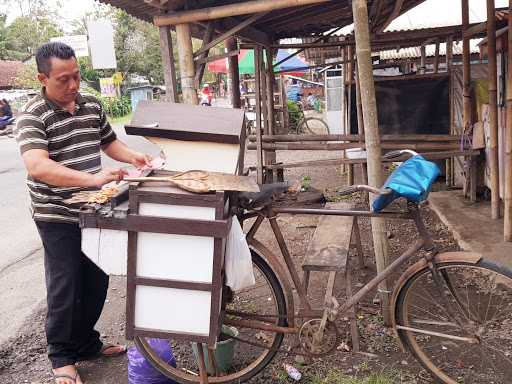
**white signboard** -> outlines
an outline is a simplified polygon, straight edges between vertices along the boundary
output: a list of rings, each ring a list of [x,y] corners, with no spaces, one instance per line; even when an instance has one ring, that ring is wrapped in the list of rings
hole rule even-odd
[[[89,56],[89,52],[87,39],[87,35],[69,35],[71,36],[66,36],[54,37],[50,39],[51,43],[56,41],[64,43],[71,47],[75,52],[76,57],[84,57]]]
[[[87,24],[92,65],[94,69],[102,69],[117,68],[114,45],[114,31],[110,22],[103,20],[98,20],[92,21],[91,19]]]

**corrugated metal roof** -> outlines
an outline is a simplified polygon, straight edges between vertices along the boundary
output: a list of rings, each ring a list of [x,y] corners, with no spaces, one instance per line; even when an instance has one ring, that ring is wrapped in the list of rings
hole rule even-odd
[[[393,60],[410,59],[421,58],[421,51],[420,47],[410,47],[396,50],[390,50],[380,51],[378,54],[382,60]],[[426,45],[426,57],[435,57],[435,45]],[[454,43],[453,48],[453,55],[462,55],[462,43]],[[470,45],[471,53],[479,53],[479,49],[476,41],[472,41]],[[441,43],[439,49],[439,54],[443,57],[446,53],[446,43]]]

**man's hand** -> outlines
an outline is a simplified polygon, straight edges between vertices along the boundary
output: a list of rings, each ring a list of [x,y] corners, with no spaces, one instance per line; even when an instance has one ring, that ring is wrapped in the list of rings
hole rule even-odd
[[[100,172],[93,175],[94,181],[94,186],[101,188],[104,185],[112,181],[121,181],[127,173],[125,170],[116,168],[103,168]]]
[[[150,155],[141,153],[139,152],[134,152],[131,160],[130,163],[138,169],[146,167],[151,167],[151,164],[152,158]]]

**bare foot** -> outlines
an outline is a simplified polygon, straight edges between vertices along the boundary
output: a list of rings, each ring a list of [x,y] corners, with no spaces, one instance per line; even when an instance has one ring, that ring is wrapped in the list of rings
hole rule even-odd
[[[75,365],[69,365],[58,368],[52,370],[54,375],[55,381],[56,384],[83,384],[83,383],[76,369]]]
[[[127,349],[126,345],[107,345],[102,348],[100,352],[103,357],[115,357],[123,354],[126,353]]]

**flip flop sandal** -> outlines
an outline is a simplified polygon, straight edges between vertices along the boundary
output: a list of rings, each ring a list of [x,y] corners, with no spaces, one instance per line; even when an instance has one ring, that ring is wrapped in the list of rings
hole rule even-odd
[[[108,358],[121,356],[127,352],[127,347],[126,345],[122,345],[106,344],[108,345],[103,345],[101,349],[97,354],[101,357]],[[122,349],[117,351],[117,352],[106,354],[105,351],[112,348],[120,348]]]
[[[63,379],[70,380],[74,383],[76,383],[76,381],[79,376],[77,371],[74,377],[70,375],[66,374],[53,374],[53,378],[56,383],[58,379]]]

